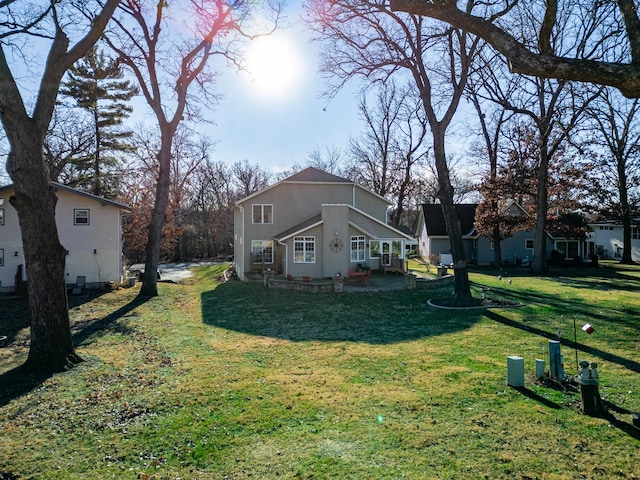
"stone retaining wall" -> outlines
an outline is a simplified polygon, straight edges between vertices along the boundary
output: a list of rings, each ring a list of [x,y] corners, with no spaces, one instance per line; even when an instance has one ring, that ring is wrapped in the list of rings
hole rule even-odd
[[[303,292],[312,293],[333,293],[335,288],[333,280],[314,280],[311,282],[305,282],[298,280],[292,280],[269,278],[268,283],[269,288]]]

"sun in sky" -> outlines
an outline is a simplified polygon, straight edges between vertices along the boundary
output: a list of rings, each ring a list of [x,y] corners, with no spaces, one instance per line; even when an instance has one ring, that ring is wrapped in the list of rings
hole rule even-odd
[[[263,97],[282,97],[291,92],[302,81],[304,66],[301,56],[292,40],[282,33],[275,33],[269,36],[259,37],[253,40],[247,52],[245,60],[253,92]]]

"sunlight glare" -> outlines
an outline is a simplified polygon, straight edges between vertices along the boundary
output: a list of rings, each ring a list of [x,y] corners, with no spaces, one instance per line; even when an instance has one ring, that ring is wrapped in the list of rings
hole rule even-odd
[[[246,56],[246,64],[255,92],[263,96],[282,96],[291,90],[297,82],[301,81],[302,71],[302,61],[293,44],[288,38],[280,34],[274,34],[253,40]]]

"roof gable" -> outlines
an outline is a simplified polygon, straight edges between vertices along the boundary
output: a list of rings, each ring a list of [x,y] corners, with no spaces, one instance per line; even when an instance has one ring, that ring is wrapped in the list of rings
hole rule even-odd
[[[353,183],[352,181],[329,173],[312,167],[309,167],[290,176],[283,180],[283,182],[303,182],[326,183]]]
[[[113,206],[120,209],[131,211],[131,207],[121,203],[101,197],[85,192],[79,190],[56,182],[51,181],[50,184],[55,190],[62,190],[81,196],[91,199],[100,203],[104,205],[108,205]],[[14,184],[11,184],[0,187],[0,193],[4,191],[9,191],[14,190]]]
[[[448,236],[443,212],[441,204],[422,204],[422,211],[428,236]],[[460,223],[463,236],[472,236],[476,235],[474,226],[477,204],[459,204],[454,206]]]

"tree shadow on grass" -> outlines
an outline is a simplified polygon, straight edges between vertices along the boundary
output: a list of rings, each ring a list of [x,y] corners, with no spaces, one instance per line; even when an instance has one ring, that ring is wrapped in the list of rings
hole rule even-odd
[[[92,320],[75,322],[73,326],[73,332],[72,336],[74,345],[81,345],[94,338],[99,334],[103,334],[116,331],[122,333],[126,333],[129,331],[126,327],[117,324],[117,320],[121,319],[141,305],[147,302],[149,298],[142,298],[138,296],[125,305],[99,320]]]
[[[622,366],[637,373],[640,373],[640,362],[611,353],[600,349],[575,342],[566,338],[558,338],[558,334],[554,333],[548,332],[538,328],[523,324],[505,317],[497,312],[492,310],[487,310],[484,314],[487,318],[511,327],[517,328],[527,332],[547,338],[551,340],[558,340],[563,345],[575,350],[576,349],[585,353]]]
[[[531,305],[538,305],[548,307],[557,311],[559,316],[571,311],[571,316],[576,318],[581,317],[592,321],[605,321],[609,323],[613,321],[626,327],[638,330],[638,322],[636,319],[640,314],[640,309],[621,304],[610,308],[595,309],[592,305],[587,304],[579,300],[562,298],[551,294],[537,293],[529,291],[510,290],[506,287],[502,288],[494,288],[489,290],[488,297],[492,299],[502,299],[521,303],[526,306]],[[478,290],[483,286],[478,283],[471,283]]]
[[[247,334],[297,341],[338,341],[361,342],[373,344],[388,344],[466,330],[481,319],[482,311],[448,311],[434,310],[427,307],[427,300],[432,296],[442,296],[443,291],[433,292],[414,290],[405,290],[334,294],[318,294],[268,289],[260,284],[248,282],[229,282],[218,286],[215,290],[204,292],[201,297],[203,321],[208,324]]]
[[[0,408],[7,405],[11,400],[22,396],[42,385],[53,374],[44,372],[27,372],[22,365],[0,374]],[[80,322],[76,322],[73,327],[72,334],[73,342],[76,346],[81,345],[101,333],[103,334],[108,331],[113,331],[113,328],[117,321],[139,306],[146,302],[146,299],[135,298],[134,300],[101,319],[95,321],[91,320]],[[120,325],[117,330],[127,332]]]

